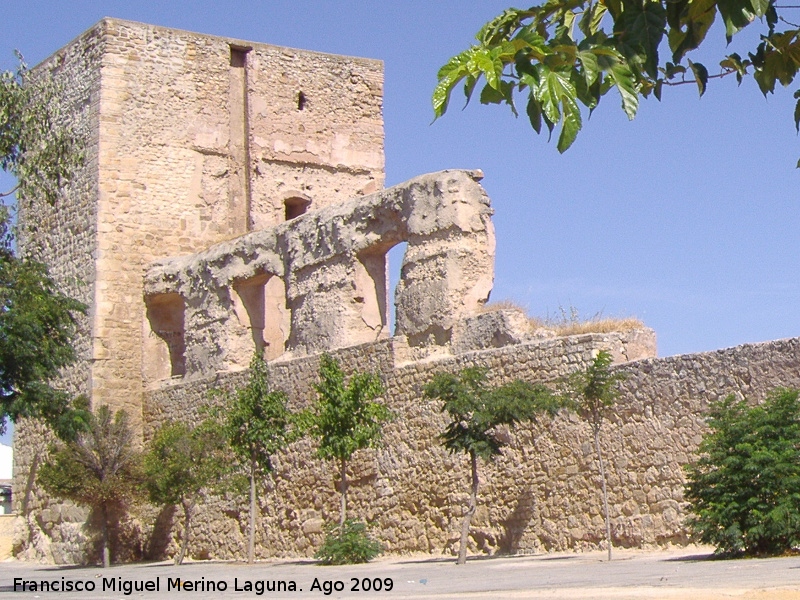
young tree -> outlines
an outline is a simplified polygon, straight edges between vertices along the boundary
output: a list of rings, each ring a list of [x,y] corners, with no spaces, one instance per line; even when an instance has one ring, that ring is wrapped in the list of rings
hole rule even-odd
[[[535,419],[537,415],[544,413],[554,414],[559,408],[559,401],[544,385],[534,385],[518,380],[499,387],[490,387],[486,384],[488,369],[477,367],[464,368],[458,375],[438,372],[426,386],[424,392],[426,397],[443,401],[442,412],[447,412],[451,420],[440,437],[444,446],[452,453],[465,453],[469,456],[471,472],[471,489],[469,506],[465,514],[462,526],[457,564],[464,564],[466,560],[467,542],[472,518],[476,511],[479,486],[478,459],[489,460],[501,453],[504,445],[497,428],[504,425],[511,426]]]
[[[108,406],[103,405],[89,419],[88,430],[78,434],[75,440],[59,446],[53,453],[49,461],[42,466],[39,475],[39,482],[47,492],[61,499],[67,499],[90,508],[98,518],[100,529],[103,567],[111,566],[109,532],[117,523],[119,515],[134,499],[142,480],[140,453],[134,448],[133,441],[134,435],[128,423],[127,413],[119,410],[114,416]]]
[[[612,560],[612,545],[606,474],[600,442],[600,436],[602,425],[619,394],[618,383],[625,378],[623,373],[611,373],[609,368],[613,361],[611,354],[601,349],[587,369],[574,372],[566,380],[566,394],[567,406],[576,412],[590,424],[599,468],[602,489],[608,559]]]
[[[76,357],[71,342],[77,326],[72,312],[84,312],[84,305],[60,293],[43,265],[15,257],[6,246],[0,249],[0,345],[0,432],[4,431],[7,418],[14,422],[22,418],[42,418],[61,439],[73,439],[76,433],[85,427],[88,413],[74,405],[70,395],[51,386],[49,381],[57,375],[60,369],[71,364]]]
[[[317,456],[322,459],[338,461],[341,500],[339,528],[340,536],[344,534],[347,509],[347,463],[357,450],[375,446],[380,441],[382,425],[389,420],[391,415],[387,408],[374,400],[384,393],[384,387],[375,374],[357,372],[352,375],[346,385],[344,374],[337,360],[327,354],[322,354],[320,361],[320,383],[316,385],[317,399],[310,416],[310,434],[318,440]]]
[[[527,115],[534,130],[539,134],[543,123],[550,133],[561,123],[557,149],[563,153],[573,142],[582,126],[582,104],[590,113],[612,89],[619,93],[623,109],[630,120],[636,115],[640,96],[661,98],[663,87],[693,82],[702,96],[710,79],[733,75],[740,81],[751,72],[763,94],[773,93],[777,82],[785,86],[792,84],[800,67],[800,26],[778,13],[797,6],[779,6],[775,0],[648,0],[643,2],[627,0],[550,0],[524,10],[511,8],[483,26],[477,34],[477,44],[455,56],[440,69],[432,100],[435,118],[445,114],[452,90],[463,82],[464,94],[469,101],[481,77],[486,81],[480,92],[481,104],[507,104],[516,116],[515,92],[525,93]],[[734,52],[722,58],[718,73],[712,75],[702,63],[688,59],[688,53],[700,47],[718,14],[723,21],[727,40],[746,27],[762,29],[759,43],[745,58]],[[794,94],[798,101],[794,116],[795,125],[800,131],[800,89]]]
[[[716,545],[716,553],[727,555],[739,554],[758,555],[780,554],[798,546],[800,541],[800,403],[797,390],[777,389],[768,395],[763,404],[749,407],[745,399],[736,400],[733,395],[710,405],[708,417],[709,431],[705,434],[699,448],[699,460],[685,467],[688,480],[684,493],[694,514],[688,523],[700,542]]]
[[[63,125],[60,97],[63,91],[48,72],[43,70],[33,73],[29,70],[21,55],[16,52],[19,63],[16,71],[5,71],[0,74],[0,167],[15,177],[18,182],[13,189],[0,192],[0,198],[17,193],[26,198],[38,197],[55,204],[63,185],[82,162],[82,146],[76,133]]]
[[[15,422],[21,418],[42,418],[62,439],[70,439],[86,426],[87,412],[74,407],[69,395],[52,387],[48,382],[76,359],[71,343],[77,327],[73,314],[85,312],[85,306],[61,293],[43,264],[15,254],[9,207],[0,204],[0,432],[4,431],[8,419]],[[33,78],[21,58],[17,72],[0,72],[0,167],[16,177],[17,184],[13,190],[0,193],[0,197],[16,193],[28,198],[39,197],[55,204],[61,186],[81,161],[80,145],[73,132],[60,125],[58,94],[60,90],[44,72]]]
[[[272,457],[278,452],[285,449],[298,433],[293,426],[294,420],[287,407],[288,399],[282,391],[271,391],[267,363],[256,353],[250,363],[250,377],[247,385],[231,394],[223,392],[223,431],[237,462],[247,473],[249,481],[249,514],[248,563],[252,564],[254,560],[257,479],[269,476],[272,470]]]
[[[184,525],[180,549],[173,559],[176,565],[181,565],[186,555],[191,533],[191,521],[196,504],[202,490],[218,482],[222,472],[222,454],[224,441],[213,423],[206,421],[194,428],[182,423],[170,422],[159,428],[149,445],[149,449],[144,458],[144,469],[145,483],[151,502],[160,505],[180,505],[183,511]]]

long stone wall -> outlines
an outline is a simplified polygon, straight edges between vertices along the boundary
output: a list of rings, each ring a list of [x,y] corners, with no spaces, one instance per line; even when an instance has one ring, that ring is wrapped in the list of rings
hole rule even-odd
[[[353,516],[373,522],[387,552],[449,554],[456,549],[461,517],[468,499],[469,469],[466,458],[445,453],[437,437],[446,422],[438,403],[423,398],[422,389],[435,372],[475,365],[488,367],[492,383],[500,384],[516,378],[551,383],[570,371],[585,366],[599,349],[611,349],[618,360],[641,354],[653,332],[635,331],[624,334],[593,334],[533,341],[423,360],[410,360],[409,346],[399,337],[333,351],[347,372],[357,369],[377,372],[388,387],[384,400],[396,417],[386,426],[382,447],[358,452],[351,466],[350,506]],[[614,367],[628,374],[617,409],[603,430],[602,442],[607,464],[614,544],[631,547],[686,543],[683,465],[690,461],[705,429],[704,414],[710,402],[733,393],[757,402],[776,386],[800,387],[800,339],[795,338],[692,355],[634,360]],[[481,465],[480,505],[470,536],[471,553],[523,553],[599,547],[604,536],[598,471],[588,427],[573,415],[563,414],[507,432],[509,446],[495,462]],[[303,439],[275,458],[275,478],[265,482],[257,540],[257,556],[311,556],[322,541],[324,523],[336,520],[339,507],[333,466],[314,458],[312,442]],[[190,553],[195,558],[241,558],[245,550],[247,511],[245,499],[230,495],[207,497],[199,508]],[[145,393],[144,416],[146,438],[169,419],[196,422],[212,388],[232,389],[247,382],[247,370],[187,381],[173,380]],[[30,547],[26,556],[62,562],[84,559],[85,540],[78,527],[83,515],[67,507],[51,507],[38,515],[46,532],[72,530],[72,537],[52,537],[45,556]],[[134,556],[164,557],[177,550],[178,512],[147,510],[139,513],[131,530],[137,531]],[[319,359],[316,355],[271,363],[272,387],[286,391],[296,410],[312,403]]]
[[[352,513],[376,523],[376,531],[389,552],[449,553],[455,547],[468,493],[469,469],[464,457],[447,455],[436,439],[445,422],[438,405],[423,398],[421,389],[435,371],[480,364],[489,368],[494,384],[516,378],[550,381],[590,361],[594,351],[619,343],[617,336],[596,334],[529,343],[405,365],[395,362],[404,352],[397,339],[351,348],[335,354],[347,368],[372,369],[382,374],[388,387],[386,402],[397,417],[386,429],[383,448],[362,452],[353,466]],[[775,386],[800,386],[800,339],[792,339],[693,355],[635,361],[616,367],[629,374],[615,415],[603,430],[603,448],[607,458],[614,543],[629,547],[685,542],[682,466],[690,460],[705,427],[703,417],[708,402],[733,392],[757,401]],[[597,547],[604,535],[597,467],[588,427],[572,415],[562,415],[508,433],[510,446],[496,462],[481,467],[480,507],[473,525],[470,544],[473,552],[533,552]],[[258,546],[262,556],[310,555],[320,542],[322,522],[335,520],[338,508],[332,467],[312,458],[310,444],[302,441],[277,460],[275,480],[262,502],[263,515]],[[204,508],[192,551],[197,556],[242,556],[245,512],[243,503],[215,501]],[[194,415],[210,387],[242,384],[247,374],[242,374],[154,391],[146,397],[147,422],[155,426],[167,419]],[[273,366],[273,386],[287,391],[300,408],[312,400],[317,358],[311,357]]]
[[[383,447],[358,453],[352,467],[351,514],[373,522],[387,552],[449,553],[455,548],[469,489],[469,468],[465,457],[449,455],[436,438],[446,422],[439,405],[424,398],[421,389],[435,372],[479,365],[488,367],[494,384],[517,378],[549,382],[588,363],[598,349],[628,346],[638,335],[633,333],[559,338],[403,364],[404,344],[396,339],[344,349],[334,354],[346,368],[378,371],[388,386],[385,401],[396,417],[386,428]],[[709,402],[733,392],[757,401],[775,386],[800,386],[800,339],[790,339],[694,355],[645,359],[618,365],[628,375],[615,415],[603,430],[602,441],[608,467],[613,543],[627,547],[686,543],[683,465],[690,461],[705,428],[703,416]],[[596,548],[604,537],[598,470],[588,426],[573,415],[563,414],[508,432],[509,446],[495,462],[481,465],[480,507],[474,521],[470,540],[471,552],[531,552]],[[323,523],[337,519],[338,505],[332,467],[312,457],[313,447],[303,440],[277,458],[275,476],[261,502],[262,517],[257,545],[260,557],[310,555],[321,544]],[[215,498],[201,509],[198,532],[190,548],[193,556],[242,557],[247,506],[230,498],[226,502]],[[195,418],[211,387],[242,385],[246,380],[246,371],[148,392],[146,399],[147,436],[166,419]],[[309,357],[272,365],[273,386],[287,391],[297,409],[312,402],[318,358]],[[158,546],[168,548],[173,539]]]

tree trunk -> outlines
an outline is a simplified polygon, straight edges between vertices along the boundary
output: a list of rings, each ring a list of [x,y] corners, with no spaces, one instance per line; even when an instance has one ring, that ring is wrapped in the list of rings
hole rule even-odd
[[[36,481],[39,465],[42,458],[40,452],[36,451],[34,454],[28,474],[24,493],[21,504],[21,514],[25,519],[27,526],[27,531],[28,535],[27,542],[28,546],[34,546],[37,527],[35,518],[31,518],[29,507],[34,485]]]
[[[470,452],[471,468],[472,479],[470,501],[468,509],[463,520],[457,564],[460,565],[465,564],[466,560],[467,544],[472,517],[474,516],[477,506],[477,497],[479,482],[477,457],[474,452]]]
[[[611,526],[609,513],[607,487],[604,463],[601,451],[600,442],[600,426],[593,427],[594,439],[596,452],[598,458],[602,487],[604,510],[606,533],[606,537],[608,552],[608,560],[611,561],[612,556]]]
[[[109,568],[110,566],[109,529],[108,524],[108,511],[107,506],[103,505],[101,516],[101,550],[102,554],[103,568]]]
[[[192,506],[184,500],[181,503],[184,513],[184,528],[181,545],[179,552],[174,559],[174,565],[181,565],[185,557],[189,542],[190,532],[190,523]]]
[[[255,458],[251,458],[250,475],[250,503],[249,526],[248,551],[248,564],[254,564],[255,527],[256,495],[256,483],[255,479],[256,471],[256,463]]]
[[[34,485],[36,481],[39,466],[42,458],[38,451],[34,454],[28,474],[25,490],[21,504],[21,512],[22,516],[27,517],[29,512],[29,505]]]
[[[340,537],[344,532],[344,527],[346,519],[347,505],[347,494],[348,484],[346,470],[347,461],[345,458],[341,458],[340,468],[341,486],[341,495],[340,518],[339,528],[340,530]]]

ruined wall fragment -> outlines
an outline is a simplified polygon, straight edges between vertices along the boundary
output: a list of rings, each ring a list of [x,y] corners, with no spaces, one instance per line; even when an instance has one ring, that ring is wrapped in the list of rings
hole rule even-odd
[[[260,313],[264,323],[254,329],[277,328],[285,338],[270,345],[271,359],[287,351],[295,355],[370,342],[389,337],[386,254],[391,247],[406,240],[408,244],[395,297],[398,335],[406,337],[411,346],[447,346],[455,322],[480,310],[491,289],[493,278],[494,238],[489,201],[474,172],[446,171],[416,178],[404,184],[359,199],[310,212],[280,225],[247,234],[187,257],[160,261],[147,270],[144,293],[151,308],[170,294],[180,295],[185,305],[184,323],[186,376],[193,377],[247,365],[256,346],[243,323],[253,321],[247,306],[257,304],[263,312],[262,298],[271,298],[272,310]],[[268,280],[284,283],[270,295],[253,287]],[[250,291],[243,294],[240,286],[250,281]],[[165,357],[163,349],[145,355]],[[281,306],[281,290],[285,288],[285,304]]]

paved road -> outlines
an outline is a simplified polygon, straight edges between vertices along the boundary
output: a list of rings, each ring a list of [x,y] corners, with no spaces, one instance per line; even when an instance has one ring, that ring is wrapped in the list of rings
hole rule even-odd
[[[541,555],[535,556],[473,559],[464,566],[456,566],[452,559],[398,558],[381,560],[365,565],[338,567],[320,567],[309,561],[259,563],[251,567],[239,563],[196,562],[177,567],[168,563],[125,565],[109,569],[41,566],[12,561],[0,563],[0,598],[86,598],[92,600],[114,600],[132,598],[151,600],[210,598],[378,598],[395,600],[456,599],[578,599],[601,598],[625,599],[658,598],[704,600],[727,598],[758,599],[800,599],[800,557],[727,561],[708,560],[707,555],[685,552],[618,552],[614,561],[607,563],[602,553]],[[81,591],[66,592],[41,589],[41,582],[49,582],[52,589],[71,585]],[[37,583],[37,591],[31,591],[29,582],[22,591],[22,581]],[[283,584],[287,591],[272,591]],[[356,582],[361,590],[352,590]]]

